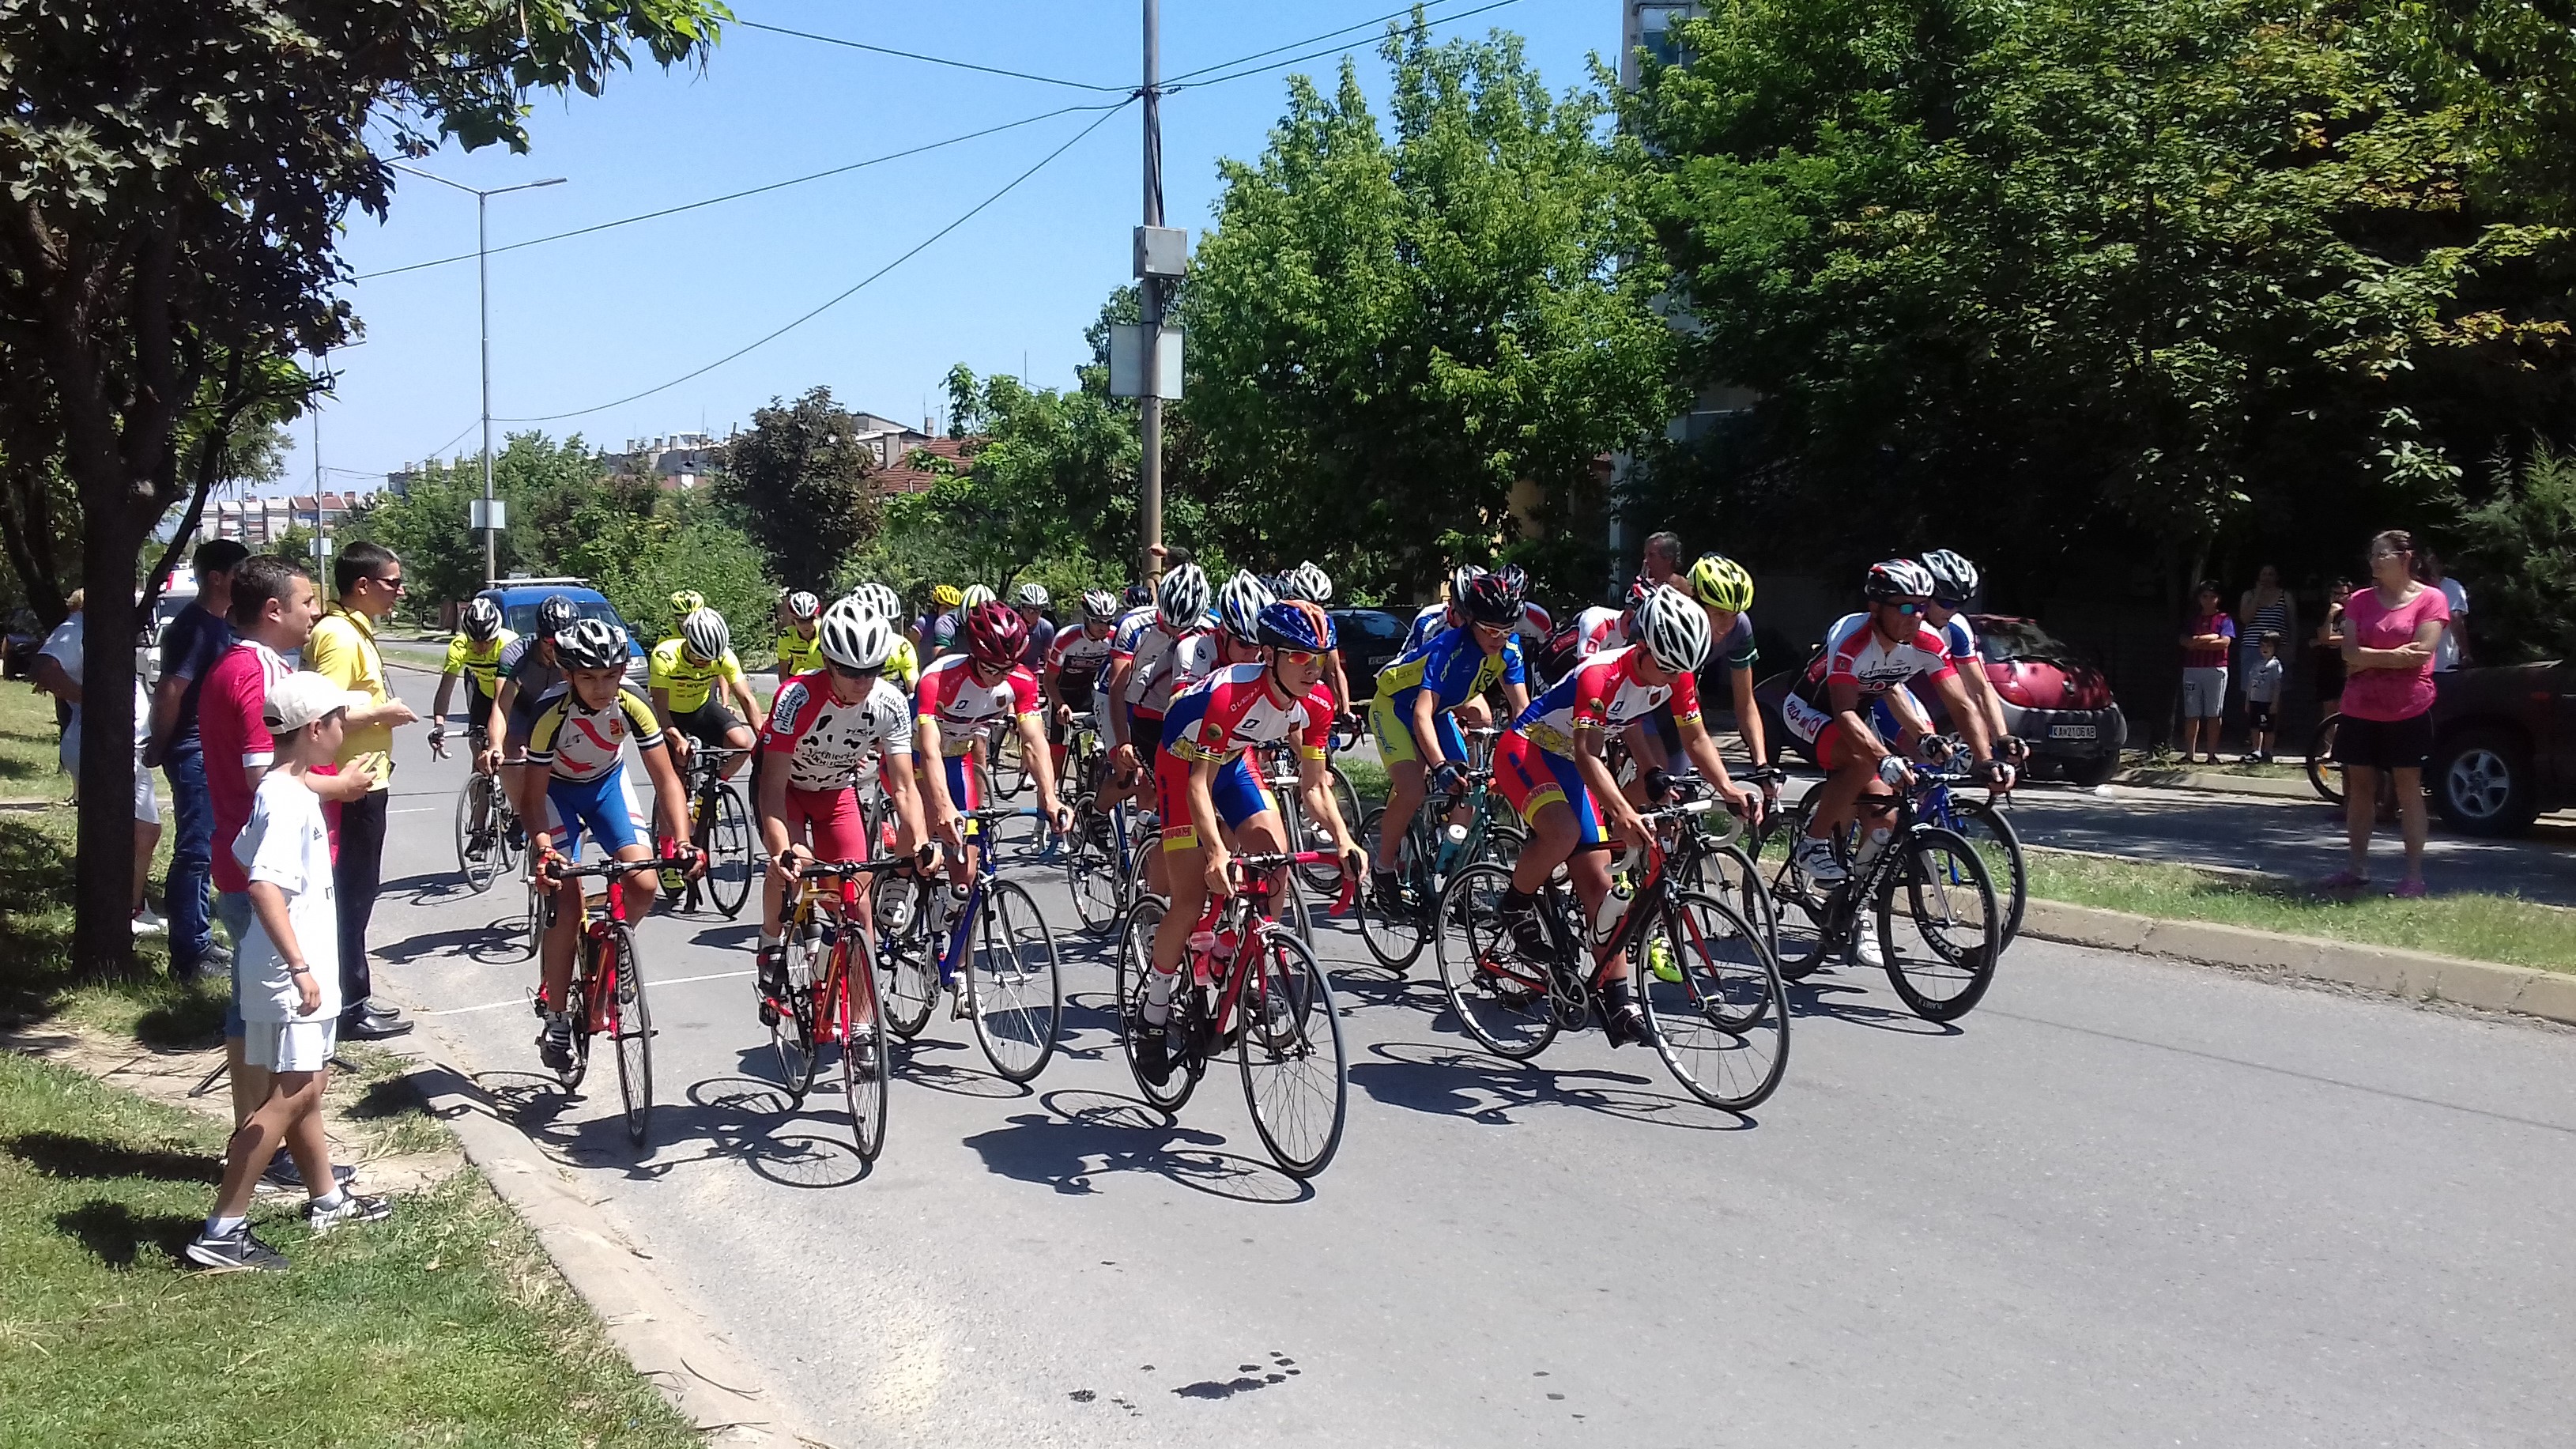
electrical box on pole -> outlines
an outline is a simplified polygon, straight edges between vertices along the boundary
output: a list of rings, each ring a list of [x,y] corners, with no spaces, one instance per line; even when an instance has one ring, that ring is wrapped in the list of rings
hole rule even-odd
[[[1185,229],[1156,226],[1140,226],[1134,229],[1133,254],[1133,273],[1138,279],[1151,278],[1176,280],[1184,276],[1188,252],[1187,233]]]
[[[1146,387],[1148,329],[1141,325],[1113,324],[1111,331],[1109,391],[1112,397],[1175,400],[1182,398],[1184,334],[1180,328],[1166,326],[1159,328],[1159,345],[1152,348],[1154,387]]]
[[[469,506],[469,526],[472,530],[498,532],[506,530],[506,499],[470,499]]]

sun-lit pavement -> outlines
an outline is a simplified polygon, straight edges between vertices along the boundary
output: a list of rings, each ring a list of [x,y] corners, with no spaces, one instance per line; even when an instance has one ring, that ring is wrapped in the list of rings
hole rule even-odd
[[[428,764],[416,731],[403,739],[378,941],[384,980],[747,1352],[835,1444],[1209,1444],[1228,1434],[1353,1445],[1593,1442],[1625,1445],[2562,1444],[2576,1253],[2576,1036],[2033,942],[2015,946],[1984,1005],[1952,1031],[1907,1017],[1883,981],[1845,969],[1801,989],[1788,1081],[1752,1121],[1697,1106],[1648,1054],[1567,1037],[1530,1069],[1484,1057],[1444,1019],[1427,959],[1409,983],[1372,968],[1346,928],[1327,931],[1352,1062],[1349,1130],[1337,1161],[1309,1186],[1268,1166],[1228,1061],[1173,1122],[1141,1106],[1106,1024],[1109,974],[1051,876],[1016,865],[1057,925],[1073,1000],[1066,1049],[1029,1090],[1002,1083],[945,1011],[899,1060],[885,1157],[863,1173],[832,1093],[792,1111],[774,1082],[750,996],[752,921],[661,916],[645,922],[659,1106],[648,1151],[627,1146],[605,1054],[576,1100],[537,1070],[512,888],[462,895],[449,830],[461,763]],[[425,708],[431,679],[397,673],[404,695]]]

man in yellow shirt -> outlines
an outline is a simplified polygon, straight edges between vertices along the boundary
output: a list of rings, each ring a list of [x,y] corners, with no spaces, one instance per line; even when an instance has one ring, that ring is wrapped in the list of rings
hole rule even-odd
[[[375,640],[375,622],[389,614],[404,594],[402,562],[384,546],[362,540],[348,545],[335,564],[334,580],[338,600],[315,627],[303,651],[304,667],[371,701],[364,709],[350,709],[336,764],[341,773],[356,771],[372,778],[369,791],[342,804],[334,869],[339,938],[343,1039],[375,1040],[407,1033],[414,1026],[388,1003],[374,1003],[366,936],[380,886],[392,767],[390,756],[393,729],[417,721],[415,711],[391,695]]]
[[[778,677],[781,685],[795,676],[816,672],[824,668],[819,635],[820,601],[814,593],[794,590],[782,596],[779,608],[780,627],[775,647]]]
[[[761,715],[739,660],[730,647],[729,626],[717,612],[701,606],[682,618],[679,636],[657,644],[650,657],[648,684],[657,724],[671,737],[684,772],[697,745],[715,746],[739,752],[725,762],[722,773],[729,779],[746,763],[755,738],[748,721]],[[741,714],[727,707],[738,702]]]

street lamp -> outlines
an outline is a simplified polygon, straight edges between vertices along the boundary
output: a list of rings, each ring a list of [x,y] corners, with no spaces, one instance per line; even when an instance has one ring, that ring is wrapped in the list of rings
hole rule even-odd
[[[497,534],[499,521],[495,515],[491,429],[488,300],[488,253],[486,235],[487,202],[491,196],[563,184],[567,178],[552,178],[501,188],[477,189],[396,161],[392,168],[475,195],[478,203],[478,308],[480,316],[482,478],[482,517],[487,584],[497,581]]]

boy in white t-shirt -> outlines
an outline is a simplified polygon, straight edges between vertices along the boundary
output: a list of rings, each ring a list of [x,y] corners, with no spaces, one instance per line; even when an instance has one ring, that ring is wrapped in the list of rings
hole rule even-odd
[[[258,1175],[284,1143],[308,1186],[307,1220],[316,1236],[344,1222],[382,1220],[392,1211],[386,1199],[356,1196],[334,1180],[321,1111],[340,1010],[336,910],[330,842],[320,800],[305,777],[310,768],[332,762],[341,746],[347,710],[370,702],[316,673],[299,671],[270,686],[263,719],[276,744],[275,762],[257,789],[248,821],[232,848],[249,875],[254,924],[237,951],[237,988],[245,1024],[245,1062],[268,1071],[268,1093],[230,1140],[216,1209],[185,1253],[192,1263],[219,1271],[283,1268],[285,1259],[249,1233],[246,1216]]]

